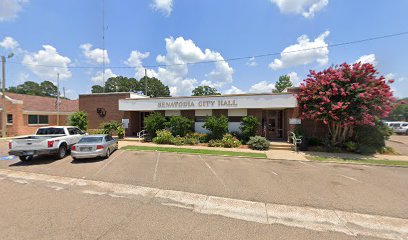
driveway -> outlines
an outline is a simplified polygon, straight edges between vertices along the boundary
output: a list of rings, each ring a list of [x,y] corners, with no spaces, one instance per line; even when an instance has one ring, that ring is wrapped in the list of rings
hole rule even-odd
[[[389,146],[393,148],[400,154],[408,156],[408,135],[392,135],[388,141],[386,141],[387,146]]]
[[[281,161],[196,155],[185,155],[169,153],[128,151],[118,150],[108,159],[73,161],[70,156],[58,161],[51,158],[38,158],[26,164],[15,159],[0,161],[1,211],[6,212],[12,221],[0,220],[0,235],[5,239],[18,232],[17,239],[27,236],[47,236],[45,238],[76,238],[82,236],[87,239],[106,238],[144,238],[167,239],[193,238],[234,239],[269,239],[273,235],[285,239],[301,238],[306,239],[349,239],[356,235],[364,239],[374,237],[397,239],[398,233],[378,231],[374,222],[382,222],[383,228],[408,223],[408,208],[406,202],[408,198],[408,168],[349,165],[294,161]],[[370,229],[359,229],[362,219],[375,221],[363,223]],[[44,233],[39,223],[45,224],[49,232]],[[351,221],[349,226],[344,225],[344,221]]]

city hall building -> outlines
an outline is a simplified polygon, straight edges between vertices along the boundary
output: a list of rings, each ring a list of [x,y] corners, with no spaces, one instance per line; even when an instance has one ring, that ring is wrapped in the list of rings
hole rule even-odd
[[[134,136],[140,131],[144,129],[144,118],[153,112],[158,112],[167,117],[176,116],[184,116],[194,121],[194,131],[204,133],[208,132],[203,126],[208,116],[218,116],[223,115],[228,117],[228,127],[230,132],[239,131],[242,117],[251,115],[257,117],[260,123],[258,130],[258,134],[272,140],[286,140],[288,131],[292,131],[298,123],[304,125],[298,117],[297,104],[295,93],[298,88],[290,88],[287,93],[243,94],[203,96],[165,97],[153,98],[133,93],[113,93],[85,94],[79,96],[79,109],[87,113],[89,121],[88,129],[97,129],[102,122],[114,120],[124,123],[127,136]],[[312,125],[307,127],[310,130],[317,127]]]

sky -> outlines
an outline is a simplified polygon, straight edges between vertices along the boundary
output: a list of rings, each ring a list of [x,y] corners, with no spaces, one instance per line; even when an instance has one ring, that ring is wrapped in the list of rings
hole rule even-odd
[[[395,80],[391,87],[398,98],[408,97],[408,34],[336,47],[331,45],[408,31],[407,0],[386,1],[382,0],[225,0],[137,0],[0,0],[0,55],[15,54],[6,63],[6,86],[15,86],[26,81],[40,82],[47,80],[56,83],[58,73],[60,78],[60,86],[64,88],[67,97],[74,99],[80,94],[90,93],[92,85],[103,84],[103,66],[105,61],[105,79],[120,75],[140,79],[147,71],[148,77],[156,77],[169,86],[172,96],[191,95],[191,91],[199,85],[210,85],[225,94],[271,92],[280,75],[288,75],[296,86],[306,77],[310,70],[322,70],[336,64],[360,61],[374,64],[381,75]],[[207,62],[199,64],[185,64],[193,62]]]

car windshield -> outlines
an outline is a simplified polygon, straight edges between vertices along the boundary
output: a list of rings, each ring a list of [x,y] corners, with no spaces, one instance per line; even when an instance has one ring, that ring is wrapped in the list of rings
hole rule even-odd
[[[65,134],[64,129],[62,128],[41,128],[37,131],[36,135],[50,135],[61,134]]]
[[[103,138],[104,137],[84,137],[77,143],[98,143],[102,142]]]

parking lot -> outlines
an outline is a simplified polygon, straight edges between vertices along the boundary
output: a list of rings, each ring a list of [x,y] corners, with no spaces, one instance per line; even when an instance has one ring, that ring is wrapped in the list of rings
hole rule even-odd
[[[121,186],[148,187],[148,189],[173,190],[185,194],[194,194],[263,203],[271,203],[286,206],[309,207],[391,217],[404,219],[408,219],[408,168],[336,164],[332,164],[312,162],[267,160],[263,159],[239,158],[198,155],[188,155],[168,153],[118,150],[108,159],[82,160],[75,161],[69,156],[61,160],[43,157],[35,159],[31,162],[21,162],[17,159],[0,161],[0,169],[11,176],[16,172],[35,173],[43,179],[47,176],[57,176],[66,179],[53,182],[54,178],[44,181],[54,183],[44,186],[49,190],[56,190],[54,197],[64,195],[68,189],[58,181],[74,181],[71,179],[83,179],[85,185],[101,186],[105,183],[123,185],[112,185],[109,189],[116,189]],[[36,179],[37,175],[28,175],[24,177],[14,179],[13,185],[17,184],[15,193],[9,185],[2,187],[3,194],[13,195],[27,187],[31,180]],[[119,193],[115,193],[103,201],[127,204],[128,200]],[[108,191],[102,192],[97,189],[89,189],[80,193],[88,193],[86,198],[106,196]],[[170,213],[177,211],[170,207],[163,210]],[[3,144],[0,149],[3,157],[6,150]],[[42,184],[35,184],[35,188],[30,189],[41,188]],[[344,235],[336,235],[340,240]],[[121,207],[120,211],[127,211]],[[318,237],[312,233],[313,238]]]

